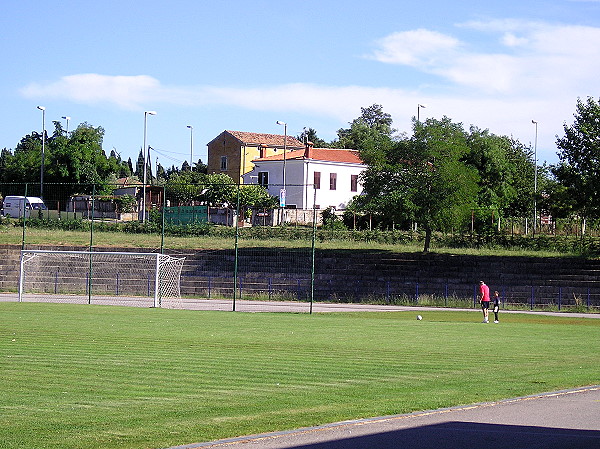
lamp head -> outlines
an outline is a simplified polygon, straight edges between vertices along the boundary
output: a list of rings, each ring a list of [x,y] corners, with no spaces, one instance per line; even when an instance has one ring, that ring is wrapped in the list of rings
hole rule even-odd
[[[187,128],[192,129],[193,129],[193,126],[191,125],[187,125]]]
[[[155,111],[145,111],[145,114],[151,115],[155,115],[158,113]]]
[[[42,111],[45,111],[46,108],[43,106],[37,106],[37,110],[38,109]]]
[[[69,120],[72,118],[68,116],[62,116],[62,119]]]
[[[278,120],[276,123],[279,125],[286,125],[286,123]]]

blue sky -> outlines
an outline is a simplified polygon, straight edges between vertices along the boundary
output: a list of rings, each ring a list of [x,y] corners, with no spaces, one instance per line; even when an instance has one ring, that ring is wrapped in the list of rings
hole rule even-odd
[[[557,162],[555,136],[563,134],[563,123],[572,123],[577,98],[599,97],[600,51],[600,0],[423,1],[243,0],[147,0],[47,1],[23,0],[2,5],[0,52],[4,63],[0,72],[0,148],[14,148],[23,136],[42,129],[42,116],[36,105],[46,107],[46,128],[52,130],[52,121],[70,115],[69,129],[83,122],[105,128],[104,150],[116,149],[124,159],[135,159],[143,143],[144,111],[157,111],[157,116],[148,116],[147,143],[158,151],[150,157],[164,166],[179,165],[190,156],[190,129],[192,125],[194,160],[206,158],[206,144],[225,129],[284,134],[276,120],[287,122],[289,135],[299,135],[304,127],[313,127],[321,138],[332,141],[337,130],[361,114],[359,109],[378,102],[391,115],[399,132],[409,132],[419,103],[427,106],[420,110],[421,118],[449,116],[452,120],[516,138],[527,145],[535,141],[534,119],[538,122],[538,161]]]

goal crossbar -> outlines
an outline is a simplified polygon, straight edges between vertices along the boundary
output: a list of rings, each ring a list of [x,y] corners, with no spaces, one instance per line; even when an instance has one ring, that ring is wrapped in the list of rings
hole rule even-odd
[[[19,282],[19,302],[23,301],[29,277],[33,278],[31,290],[36,290],[42,293],[48,293],[48,283],[54,282],[54,289],[56,294],[59,275],[78,279],[81,290],[82,279],[85,278],[85,289],[91,302],[93,276],[102,277],[103,282],[114,281],[115,275],[117,279],[117,296],[119,288],[119,264],[129,260],[126,268],[130,276],[142,273],[147,273],[148,279],[148,290],[149,296],[153,290],[153,307],[160,307],[161,299],[167,297],[180,298],[180,275],[185,257],[175,257],[159,253],[127,252],[92,251],[29,250],[22,250],[20,259]],[[94,273],[94,268],[98,268],[99,273]],[[53,280],[49,280],[50,274],[51,270]],[[64,286],[62,279],[59,285]],[[140,287],[135,291],[139,294]],[[153,289],[150,284],[153,280]]]

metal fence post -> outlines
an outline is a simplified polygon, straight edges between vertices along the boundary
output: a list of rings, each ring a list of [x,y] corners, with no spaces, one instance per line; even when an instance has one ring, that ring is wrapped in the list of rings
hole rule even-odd
[[[588,286],[587,291],[587,310],[589,313],[590,307],[590,290]]]
[[[317,224],[316,215],[316,197],[317,189],[313,183],[313,215],[312,219],[313,223],[311,247],[311,274],[310,297],[310,303],[309,314],[312,314],[313,308],[314,297],[315,281],[315,259],[316,247],[315,243],[316,237],[316,222]]]
[[[558,308],[559,312],[561,310],[562,296],[562,287],[559,287],[559,293],[558,304]]]
[[[236,219],[235,228],[234,255],[234,268],[233,291],[233,298],[232,311],[236,311],[236,294],[238,271],[238,250],[239,228],[240,199],[240,186],[238,183],[237,188],[236,210],[235,221]]]
[[[444,305],[447,306],[448,294],[448,283],[445,284],[444,299]]]

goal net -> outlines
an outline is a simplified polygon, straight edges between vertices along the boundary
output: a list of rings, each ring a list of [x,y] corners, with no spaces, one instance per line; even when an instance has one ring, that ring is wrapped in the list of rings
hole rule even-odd
[[[19,301],[37,301],[112,304],[150,305],[159,308],[163,299],[180,298],[180,282],[181,272],[185,258],[179,258],[157,253],[37,250],[22,250],[20,262]]]

